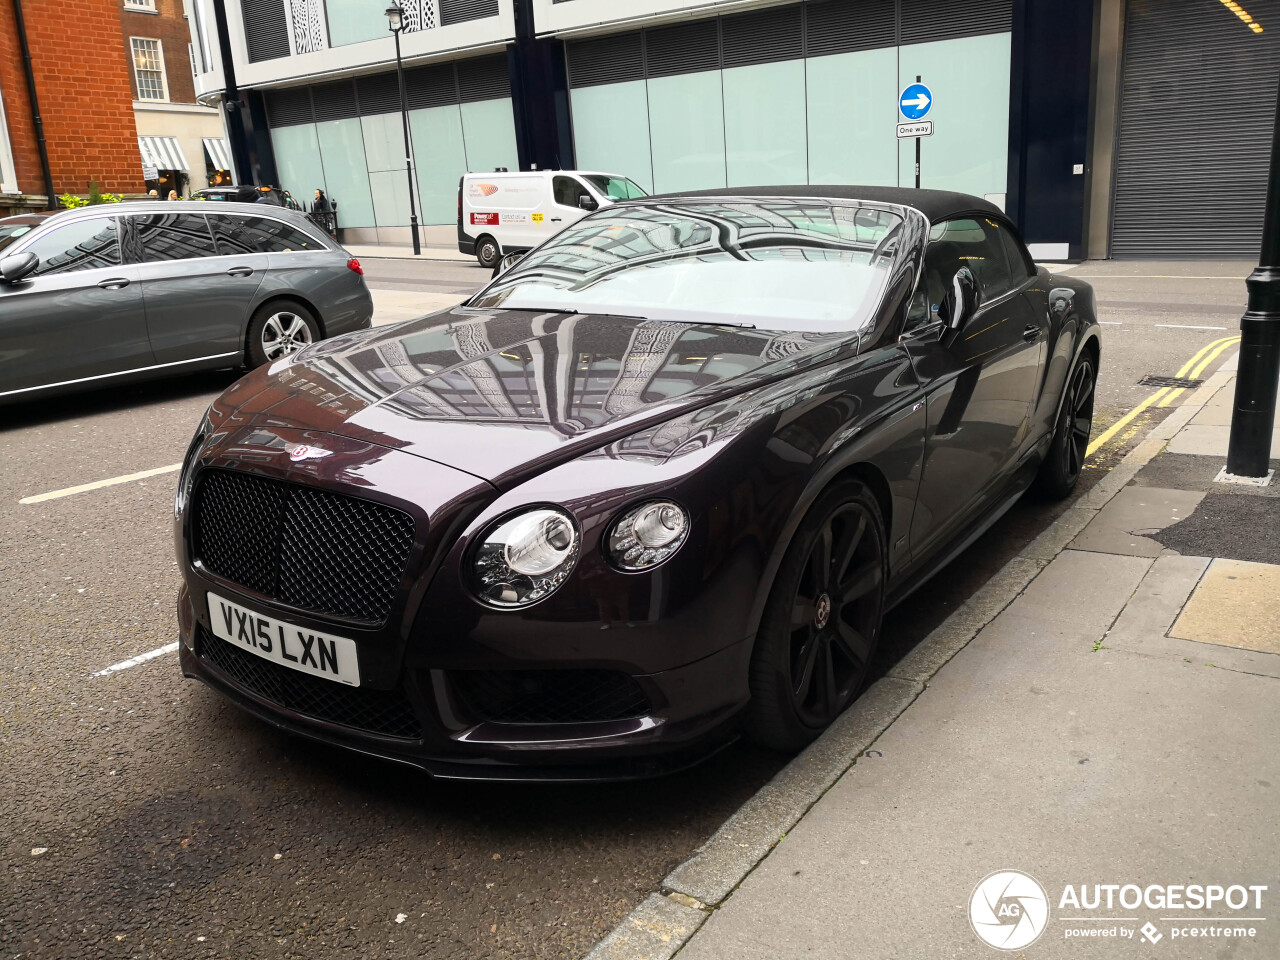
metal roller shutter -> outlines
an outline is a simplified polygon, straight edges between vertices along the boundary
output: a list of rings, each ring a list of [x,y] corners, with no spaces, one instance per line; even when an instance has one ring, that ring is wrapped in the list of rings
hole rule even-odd
[[[1159,4],[1129,3],[1126,22],[1122,98],[1116,165],[1111,250],[1114,257],[1189,259],[1258,257],[1280,53],[1280,0],[1246,0],[1240,5],[1264,30],[1258,33],[1219,0],[1163,0]]]

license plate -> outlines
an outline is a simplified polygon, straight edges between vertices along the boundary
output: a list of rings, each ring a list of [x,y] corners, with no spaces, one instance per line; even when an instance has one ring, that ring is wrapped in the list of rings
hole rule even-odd
[[[360,686],[356,642],[350,639],[318,632],[261,614],[210,592],[207,596],[213,632],[218,637],[240,648],[279,665],[308,674],[352,686]]]

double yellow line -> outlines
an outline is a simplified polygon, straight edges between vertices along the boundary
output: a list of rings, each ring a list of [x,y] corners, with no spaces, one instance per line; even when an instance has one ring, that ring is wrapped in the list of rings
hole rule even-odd
[[[1091,456],[1150,406],[1167,407],[1188,388],[1162,387],[1091,441],[1086,451],[1086,457]],[[1239,334],[1214,341],[1200,350],[1177,372],[1176,377],[1197,379],[1219,355],[1240,341]]]

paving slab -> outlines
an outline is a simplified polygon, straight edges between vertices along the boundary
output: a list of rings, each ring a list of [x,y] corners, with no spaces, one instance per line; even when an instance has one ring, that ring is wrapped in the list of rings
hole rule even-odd
[[[1276,654],[1280,654],[1280,565],[1225,559],[1214,559],[1193,592],[1169,634],[1176,638]]]
[[[1167,448],[1168,452],[1226,457],[1230,432],[1219,425],[1193,423],[1182,429],[1169,443]],[[1280,430],[1273,430],[1271,440],[1271,450],[1280,450]]]
[[[1166,549],[1162,543],[1151,538],[1152,534],[1191,515],[1204,496],[1201,492],[1140,486],[1127,486],[1105,505],[1070,545],[1073,549],[1125,555],[1155,557]]]
[[[1092,638],[1103,635],[1110,627],[1136,589],[1152,562],[1149,558],[1067,550],[1058,556],[1007,609],[1009,613],[1052,623],[1067,624],[1083,630]]]

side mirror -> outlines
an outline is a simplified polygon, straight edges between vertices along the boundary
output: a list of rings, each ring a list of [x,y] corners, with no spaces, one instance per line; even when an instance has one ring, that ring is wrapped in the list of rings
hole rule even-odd
[[[28,252],[13,255],[0,259],[0,279],[7,283],[15,283],[27,277],[38,267],[41,259],[33,252]]]
[[[588,211],[595,211],[600,208],[598,201],[593,197],[588,194],[584,193],[579,195],[578,200],[578,208]]]
[[[950,329],[957,330],[975,313],[979,305],[979,294],[975,278],[968,267],[961,267],[953,277],[951,289],[944,298],[945,316],[942,317]]]
[[[526,251],[520,251],[507,254],[498,261],[494,268],[491,278],[495,278],[506,272],[522,259]]]

